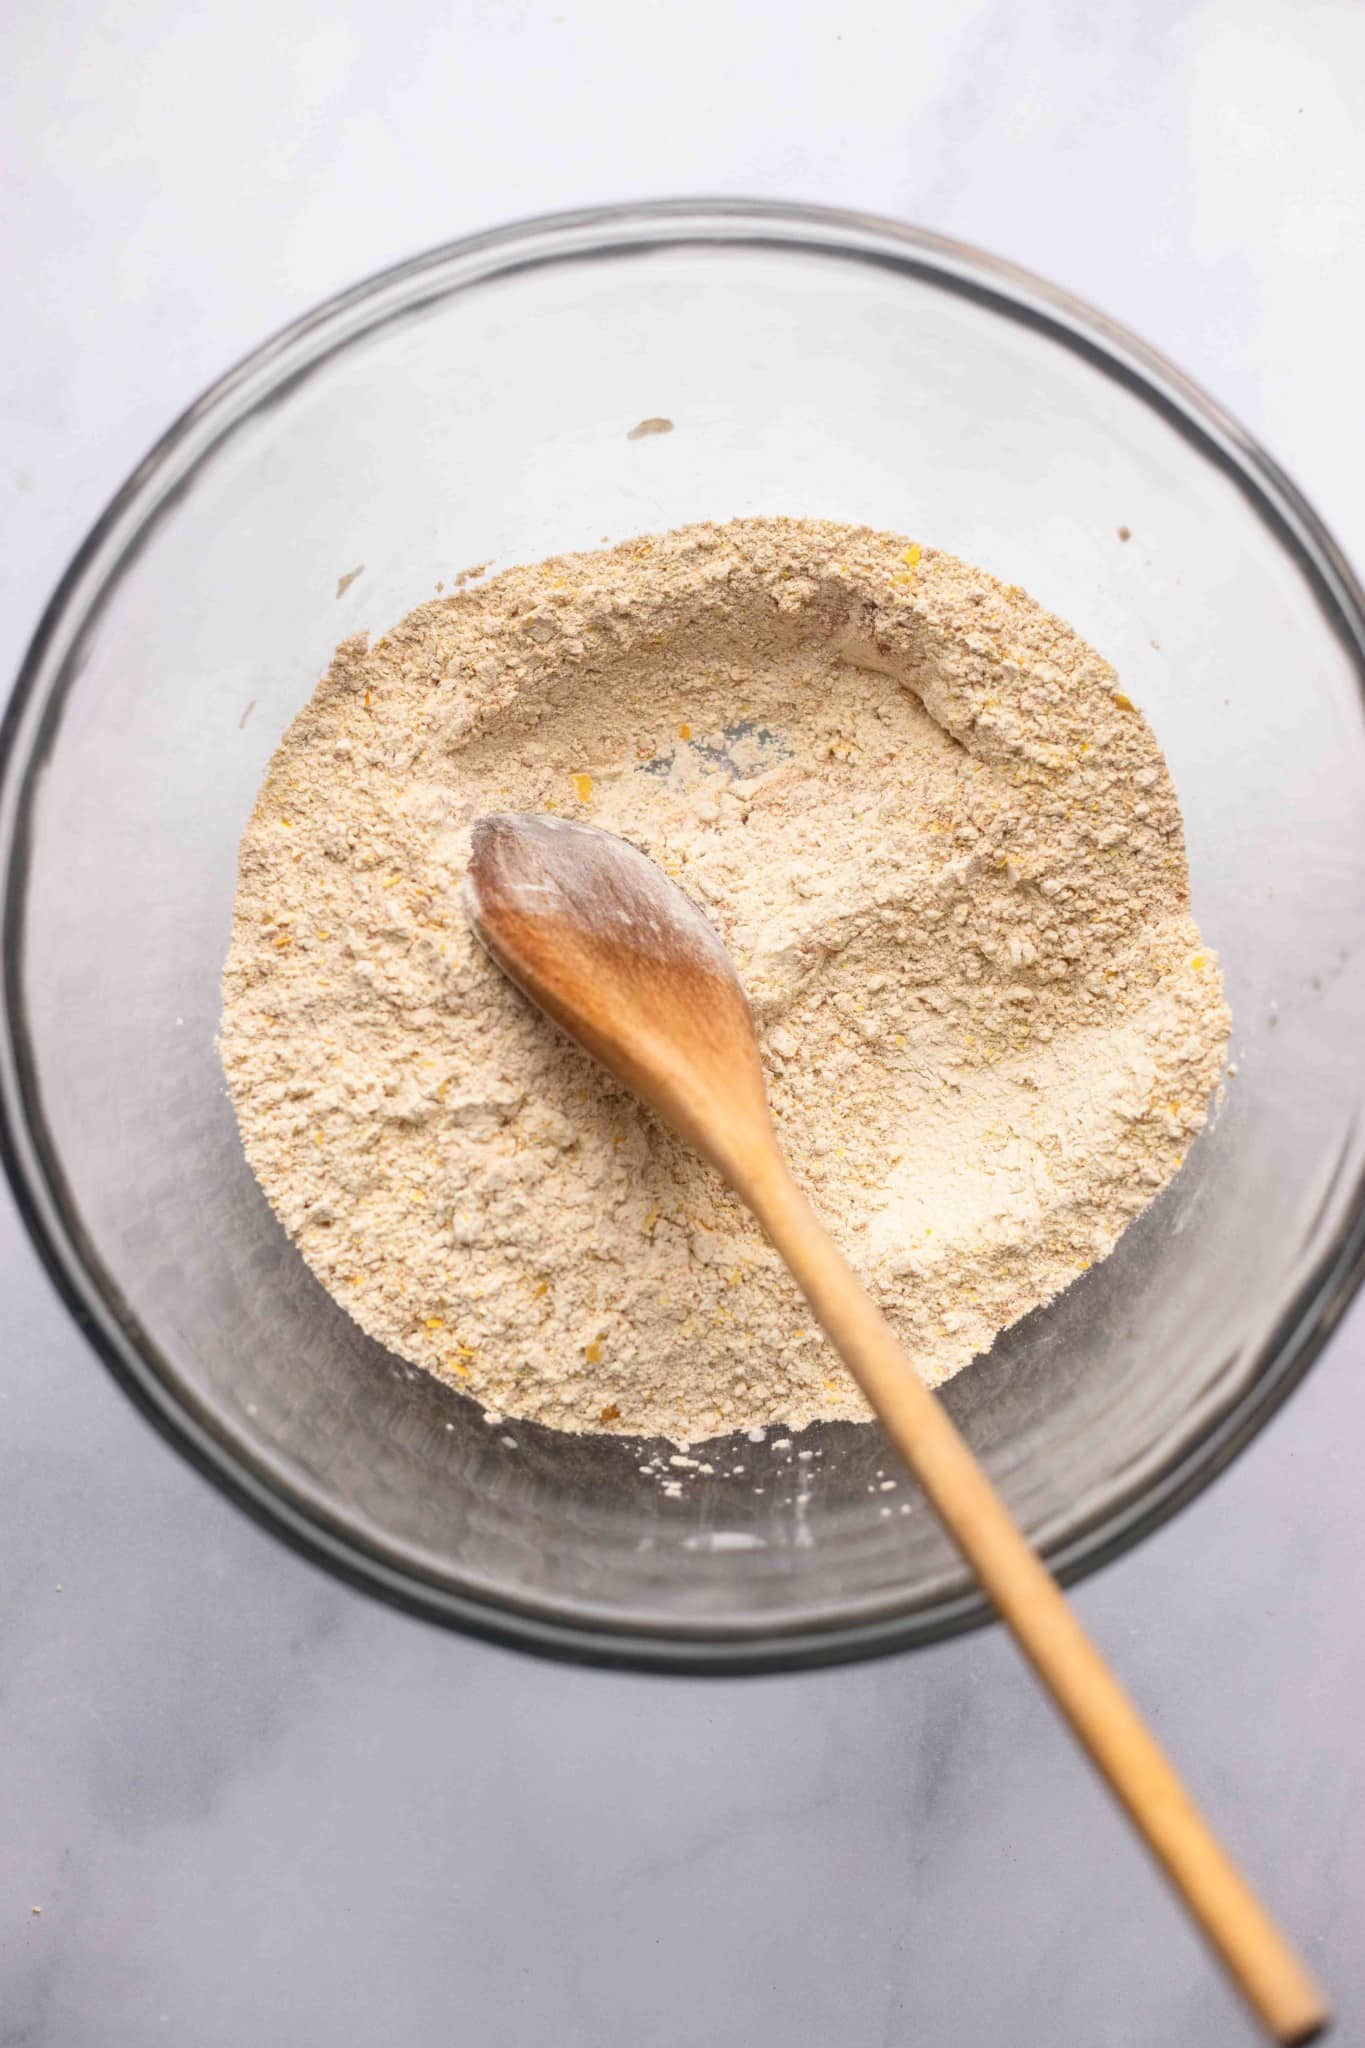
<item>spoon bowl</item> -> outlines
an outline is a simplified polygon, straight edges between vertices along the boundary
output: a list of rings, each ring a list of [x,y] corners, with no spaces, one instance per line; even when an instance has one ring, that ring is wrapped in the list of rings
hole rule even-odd
[[[649,858],[625,841],[588,825],[544,815],[488,814],[474,823],[471,860],[461,889],[473,929],[497,965],[556,1023],[659,1113],[729,1179],[738,1172],[746,1143],[770,1128],[762,1070],[748,1003],[727,950],[703,913]]]

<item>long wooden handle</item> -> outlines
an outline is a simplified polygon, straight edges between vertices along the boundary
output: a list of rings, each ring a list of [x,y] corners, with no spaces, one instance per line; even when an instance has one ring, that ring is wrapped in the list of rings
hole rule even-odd
[[[1227,1970],[1271,2036],[1287,2044],[1316,2039],[1328,2022],[1327,2008],[1311,1978],[1205,1824],[1166,1758],[1065,1601],[1055,1581],[1022,1535],[939,1401],[926,1390],[891,1330],[821,1225],[775,1152],[735,1182],[793,1273],[813,1310],[1020,1646],[1161,1865]]]

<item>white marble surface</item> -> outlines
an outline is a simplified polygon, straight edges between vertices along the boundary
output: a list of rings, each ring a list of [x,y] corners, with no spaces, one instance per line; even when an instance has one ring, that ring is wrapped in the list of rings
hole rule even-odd
[[[6,2048],[147,2048],[147,2044],[529,2048],[889,2048],[900,2042],[1022,2048],[1234,2048],[1254,2035],[997,1632],[878,1666],[793,1679],[693,1684],[559,1670],[433,1632],[336,1586],[249,1526],[145,1430],[69,1328],[7,1208],[0,1222],[5,1344],[0,1399],[0,2043]],[[966,5],[499,4],[282,0],[274,8],[14,0],[0,50],[8,303],[0,444],[0,658],[9,670],[83,527],[172,413],[233,358],[318,296],[427,243],[519,213],[618,197],[718,189],[856,203],[964,236],[1053,276],[1155,340],[1249,422],[1303,483],[1358,560],[1365,552],[1358,371],[1365,219],[1365,12],[1352,0],[1161,0],[1110,11],[1063,0]],[[1365,1746],[1360,1739],[1364,1311],[1357,1309],[1288,1409],[1209,1495],[1078,1594],[1080,1609],[1334,1993],[1343,2043],[1365,2035]]]

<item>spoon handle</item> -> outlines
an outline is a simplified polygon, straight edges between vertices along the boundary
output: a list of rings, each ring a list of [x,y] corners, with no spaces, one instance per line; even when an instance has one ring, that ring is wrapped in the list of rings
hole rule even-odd
[[[1026,1541],[940,1402],[924,1386],[886,1322],[816,1216],[776,1151],[754,1161],[735,1182],[797,1281],[815,1314],[1014,1637],[1270,2036],[1284,2043],[1307,2043],[1327,2025],[1327,2009],[1316,1986],[1196,1809],[1166,1757],[1072,1612],[1053,1577]]]

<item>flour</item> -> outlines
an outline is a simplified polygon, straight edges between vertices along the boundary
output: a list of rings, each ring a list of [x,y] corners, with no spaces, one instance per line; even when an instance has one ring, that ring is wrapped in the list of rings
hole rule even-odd
[[[516,570],[419,608],[374,646],[348,640],[273,758],[243,843],[222,1029],[222,1057],[249,1161],[284,1225],[323,1284],[377,1340],[502,1412],[559,1426],[695,1442],[732,1430],[867,1414],[778,1260],[719,1180],[521,999],[472,940],[459,904],[472,820],[488,809],[540,810],[591,821],[640,845],[702,905],[730,948],[755,1009],[778,1134],[792,1166],[933,1385],[1103,1255],[1180,1165],[1218,1082],[1228,1027],[1217,964],[1191,920],[1179,808],[1155,739],[1101,658],[1020,590],[907,538],[821,522],[755,520],[693,528]]]

